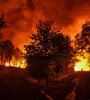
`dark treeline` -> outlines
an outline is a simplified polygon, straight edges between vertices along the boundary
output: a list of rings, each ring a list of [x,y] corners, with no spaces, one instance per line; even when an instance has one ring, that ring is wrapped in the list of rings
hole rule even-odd
[[[8,61],[10,66],[10,62],[12,59],[12,57],[14,57],[16,62],[19,58],[20,60],[21,54],[21,50],[20,52],[19,48],[15,48],[13,44],[10,40],[5,40],[5,42],[2,38],[2,29],[5,28],[9,28],[7,24],[6,25],[6,21],[4,21],[3,17],[4,19],[4,15],[2,13],[2,16],[0,18],[0,62],[1,60],[0,64],[3,65],[5,65],[6,61],[7,63]]]

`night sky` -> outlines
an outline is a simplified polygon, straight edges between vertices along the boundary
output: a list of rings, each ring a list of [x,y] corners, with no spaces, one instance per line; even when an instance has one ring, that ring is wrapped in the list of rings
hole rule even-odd
[[[75,34],[81,31],[81,25],[87,21],[85,20],[89,20],[90,18],[90,0],[0,0],[0,14],[4,13],[5,17],[4,18],[6,21],[9,27],[9,28],[4,30],[3,33],[3,37],[4,39],[8,39],[12,41],[16,47],[19,47],[23,52],[23,45],[28,43],[29,41],[29,36],[30,34],[35,32],[35,26],[39,19],[48,20],[54,20],[55,24],[55,26],[62,29],[61,31],[66,34],[69,34],[71,37],[72,39],[75,35]]]

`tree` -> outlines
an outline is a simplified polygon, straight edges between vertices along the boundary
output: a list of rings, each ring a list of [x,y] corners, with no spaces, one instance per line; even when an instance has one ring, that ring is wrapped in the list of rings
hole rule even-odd
[[[90,21],[88,21],[84,24],[83,24],[81,33],[78,33],[75,37],[76,41],[75,39],[75,43],[76,51],[77,51],[82,55],[84,55],[84,51],[90,53]]]
[[[16,63],[21,62],[22,58],[22,53],[19,48],[15,48],[14,51],[15,63],[16,67],[17,65],[18,64]]]
[[[90,49],[90,21],[87,21],[86,23],[82,25],[82,29],[81,33],[78,33],[75,37],[75,49],[76,55],[84,56],[83,57],[84,59],[88,59],[88,65],[90,62],[90,55],[89,57]],[[90,66],[89,65],[89,67],[90,67]]]
[[[56,60],[55,63],[54,72],[55,70],[57,81],[58,79],[59,76],[58,75],[60,71],[60,70],[62,67],[59,61]]]
[[[53,49],[54,53],[52,53],[56,56],[55,57],[54,61],[58,62],[58,65],[62,67],[60,67],[62,73],[65,72],[63,73],[67,73],[69,64],[72,62],[72,59],[74,55],[73,48],[71,45],[71,41],[69,36],[65,35],[67,36],[63,35],[63,33],[59,33],[61,34],[56,34],[53,38],[53,43],[54,51]]]
[[[51,39],[53,35],[52,32],[52,28],[51,28],[53,24],[53,23],[54,22],[50,21],[45,22],[40,20],[38,24],[36,26],[37,30],[37,34],[31,34],[33,35],[29,38],[31,38],[33,42],[32,41],[29,45],[25,46],[26,50],[25,48],[26,52],[26,55],[25,55],[27,59],[27,63],[32,66],[35,66],[31,68],[30,68],[33,72],[34,70],[35,75],[36,73],[38,74],[38,78],[43,77],[45,77],[47,74],[47,79],[48,77],[49,69],[48,65],[49,67],[50,59],[51,55],[50,54],[52,46],[51,43]],[[47,80],[47,86],[48,84],[48,78]],[[32,64],[29,64],[30,63]]]
[[[7,28],[8,27],[6,23],[6,21],[4,21],[4,14],[2,14],[2,16],[0,18],[0,51],[1,63],[2,65],[3,59],[3,50],[4,52],[3,48],[4,49],[3,45],[2,36],[2,30],[3,28]]]
[[[38,24],[36,26],[37,30],[37,34],[32,34],[31,38],[30,36],[31,41],[30,44],[25,46],[26,53],[25,56],[26,60],[27,58],[27,62],[28,66],[27,69],[30,69],[30,73],[32,73],[36,76],[38,76],[40,82],[40,78],[42,78],[46,76],[47,76],[47,86],[48,84],[48,76],[51,71],[50,66],[51,62],[55,62],[54,64],[58,65],[57,62],[61,62],[59,64],[61,69],[62,60],[60,59],[65,59],[62,61],[66,64],[67,64],[67,60],[68,58],[68,62],[69,64],[69,59],[71,59],[72,55],[71,50],[72,48],[70,42],[71,44],[70,38],[68,36],[64,36],[61,32],[60,34],[60,30],[58,29],[53,28],[53,21],[47,21],[45,22],[40,20]],[[56,72],[60,71],[59,70],[59,66],[58,69]]]
[[[4,14],[2,14],[1,18],[0,16],[0,41],[1,39],[2,37],[1,33],[3,32],[1,32],[3,28],[7,28],[8,27],[6,23],[6,21],[4,21]],[[0,47],[2,47],[2,45],[1,41],[0,42]]]
[[[0,18],[0,30],[3,28],[7,28],[8,27],[6,23],[7,22],[3,20],[4,16],[4,14],[2,14],[2,16]]]
[[[6,40],[4,43],[4,49],[5,57],[5,61],[8,60],[9,62],[9,66],[10,64],[10,62],[14,53],[14,47],[13,43],[9,40]]]

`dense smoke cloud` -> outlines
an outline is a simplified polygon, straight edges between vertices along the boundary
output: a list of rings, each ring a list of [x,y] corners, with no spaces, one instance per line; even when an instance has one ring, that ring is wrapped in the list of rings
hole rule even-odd
[[[10,27],[8,30],[7,28],[3,35],[6,39],[10,39],[14,44],[22,49],[23,45],[27,43],[28,43],[29,38],[28,37],[30,34],[31,33],[35,31],[35,25],[38,21],[40,19],[44,19],[53,20],[55,21],[55,25],[62,28],[62,32],[70,34],[72,36],[73,36],[79,31],[82,24],[89,18],[90,14],[90,0],[0,0],[0,14],[4,13],[5,15],[5,19]]]

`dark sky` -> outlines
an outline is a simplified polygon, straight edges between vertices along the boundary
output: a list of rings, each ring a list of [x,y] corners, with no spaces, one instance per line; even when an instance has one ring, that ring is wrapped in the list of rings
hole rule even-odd
[[[18,48],[23,49],[23,45],[28,43],[29,41],[29,40],[28,36],[33,32],[35,32],[35,26],[39,19],[43,19],[54,20],[55,24],[55,26],[62,28],[62,32],[65,32],[63,33],[68,34],[73,38],[76,33],[81,31],[81,25],[86,22],[85,21],[90,19],[90,0],[0,0],[0,14],[4,13],[5,15],[5,19],[10,28],[9,29],[5,29],[3,36],[5,39],[9,39],[13,42],[15,46],[20,47]]]

